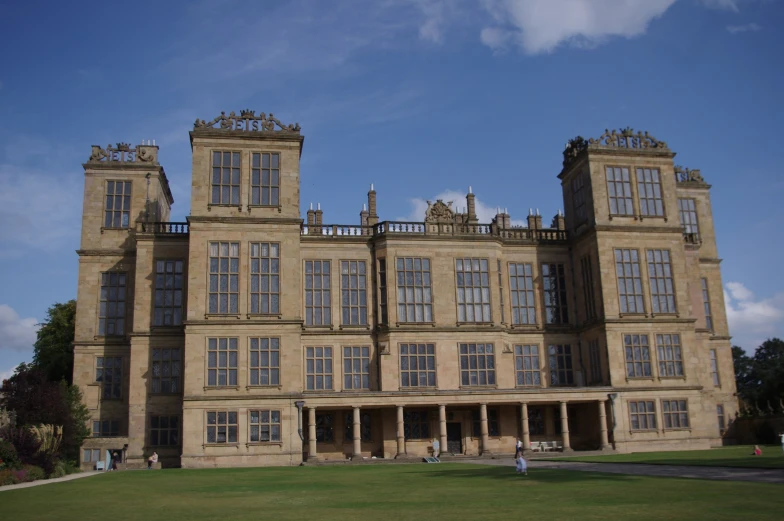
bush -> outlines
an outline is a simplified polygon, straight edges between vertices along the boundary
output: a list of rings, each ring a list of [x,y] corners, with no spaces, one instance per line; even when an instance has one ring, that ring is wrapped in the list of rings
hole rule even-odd
[[[0,486],[11,485],[19,483],[19,481],[17,481],[13,470],[9,469],[0,470]]]
[[[13,444],[10,440],[0,439],[0,469],[4,468],[7,469],[18,469],[21,463],[16,450]]]
[[[29,482],[33,481],[38,480],[46,479],[46,474],[44,470],[40,467],[31,465],[24,465],[22,471],[26,472],[26,481]]]
[[[78,473],[82,472],[82,471],[77,462],[69,461],[65,461],[64,464],[64,468],[67,476],[68,475]]]
[[[67,474],[64,462],[59,461],[56,462],[52,471],[48,476],[51,480],[51,478],[57,478],[65,476]]]

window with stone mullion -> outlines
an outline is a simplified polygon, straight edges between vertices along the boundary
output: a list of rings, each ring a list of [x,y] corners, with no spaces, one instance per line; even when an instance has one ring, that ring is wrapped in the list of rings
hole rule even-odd
[[[572,187],[573,203],[577,224],[587,219],[585,188],[584,186],[585,182],[583,173],[580,171],[572,181]]]
[[[704,311],[706,322],[706,327],[709,331],[713,332],[713,324],[710,297],[708,286],[708,282],[706,278],[701,278],[701,288],[703,303]]]
[[[206,426],[207,434],[206,438],[208,444],[234,443],[238,443],[238,413],[235,411],[209,411],[205,413],[207,417]]]
[[[562,325],[568,324],[568,315],[567,300],[564,264],[546,263],[542,265],[542,275],[545,315],[545,324]]]
[[[606,167],[606,171],[610,209],[610,215],[626,216],[630,216],[634,214],[632,194],[632,189],[629,169],[625,167]]]
[[[248,412],[249,424],[249,442],[253,443],[276,442],[281,442],[281,413],[277,410],[251,410]]]
[[[643,335],[635,334],[633,335],[624,335],[624,342],[626,366],[627,378],[648,378],[652,376],[651,359],[648,335]]]
[[[429,413],[426,411],[404,411],[404,436],[406,440],[414,440],[421,439],[430,440],[430,424]]]
[[[538,345],[517,345],[514,347],[515,355],[516,385],[518,386],[537,387],[541,386],[541,372]]]
[[[212,165],[211,204],[216,205],[240,205],[240,152],[226,152],[214,151]]]
[[[305,326],[331,325],[331,284],[330,279],[331,269],[331,264],[329,260],[309,260],[305,262]]]
[[[468,258],[456,260],[458,322],[491,322],[490,291],[488,264],[488,259]]]
[[[656,424],[655,403],[652,401],[634,401],[628,402],[631,424],[631,430],[656,430]]]
[[[475,344],[461,343],[459,346],[460,358],[461,386],[491,386],[496,384],[495,373],[495,365],[494,348],[493,344]]]
[[[664,216],[664,205],[662,195],[659,169],[654,168],[636,168],[638,194],[640,202],[640,214],[647,217],[654,216]]]
[[[123,181],[107,181],[106,188],[105,217],[104,228],[128,228],[130,224],[129,220],[131,204],[131,182]]]
[[[209,293],[208,314],[238,314],[239,276],[239,242],[210,242],[209,247]]]
[[[152,368],[151,391],[154,394],[168,394],[179,393],[181,389],[180,385],[181,371],[181,348],[154,348],[152,351]]]
[[[696,210],[696,200],[692,198],[679,198],[678,201],[680,223],[683,229],[684,233],[694,234],[699,236],[699,229],[698,218]]]
[[[280,181],[280,167],[279,162],[280,158],[278,153],[253,153],[251,160],[251,205],[256,206],[279,206]]]
[[[673,276],[671,267],[670,254],[669,250],[647,250],[648,270],[651,295],[652,313],[677,313],[674,288]]]
[[[207,385],[219,387],[224,386],[234,386],[238,385],[237,369],[238,367],[238,339],[236,338],[208,338],[208,372]]]
[[[552,386],[563,386],[574,385],[574,380],[571,345],[551,345],[548,347],[550,380]]]
[[[249,363],[250,383],[251,386],[257,386],[280,385],[280,339],[276,337],[250,338],[250,359]]]
[[[369,389],[369,383],[370,359],[368,346],[346,346],[343,348],[344,378],[344,389],[351,390]]]
[[[685,429],[689,428],[689,422],[687,400],[662,400],[662,413],[665,429]]]
[[[154,305],[154,326],[178,326],[182,324],[183,291],[183,270],[184,262],[180,260],[156,260]]]
[[[619,296],[620,312],[624,314],[645,314],[641,273],[639,259],[639,252],[635,249],[614,249]]]
[[[367,296],[366,273],[366,263],[363,261],[341,261],[341,293],[342,325],[367,325]]]
[[[118,400],[122,398],[122,357],[97,357],[96,364],[96,377],[95,381],[101,384],[101,398],[107,400]]]
[[[676,334],[656,334],[659,368],[659,377],[678,377],[683,376],[683,364],[681,347],[680,342],[680,335]]]
[[[512,311],[512,318],[513,324],[524,324],[531,325],[536,324],[536,316],[534,292],[532,267],[532,263],[509,263],[509,270],[510,288]]]
[[[372,417],[370,412],[366,411],[360,411],[360,440],[363,442],[367,442],[372,441]],[[354,439],[353,428],[353,411],[345,413],[344,424],[344,440],[347,442]]]
[[[332,348],[328,346],[321,346],[317,347],[306,347],[306,390],[333,390],[333,369]]]
[[[430,260],[426,258],[407,258],[398,258],[396,263],[397,273],[398,301],[398,322],[433,322],[431,283]]]
[[[250,243],[250,310],[251,314],[280,314],[280,270],[279,243]]]
[[[177,446],[179,443],[179,416],[151,416],[150,429],[150,446]]]
[[[601,383],[602,379],[601,362],[599,350],[599,340],[592,340],[588,342],[589,348],[589,358],[591,379],[590,383],[593,384]]]
[[[125,333],[125,319],[126,311],[125,307],[126,299],[126,286],[128,277],[125,272],[106,272],[101,274],[101,282],[99,308],[99,313],[98,336],[123,336]]]
[[[435,351],[434,344],[400,344],[400,365],[401,387],[407,388],[412,387],[436,387],[436,374]]]

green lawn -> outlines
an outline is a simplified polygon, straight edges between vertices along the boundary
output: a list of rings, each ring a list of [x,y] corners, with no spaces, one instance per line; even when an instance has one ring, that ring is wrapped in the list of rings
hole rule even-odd
[[[561,458],[555,460],[607,463],[634,463],[672,465],[716,466],[752,468],[769,468],[780,469],[784,468],[784,453],[779,445],[761,446],[763,452],[762,456],[752,456],[753,446],[734,446],[705,450],[619,454],[600,456],[581,456]]]
[[[554,520],[660,520],[664,519],[715,520],[779,520],[784,509],[784,496],[781,485],[630,476],[535,469],[526,477],[516,475],[512,467],[444,463],[431,465],[423,464],[196,470],[133,471],[111,473],[71,481],[0,493],[0,515],[9,521],[40,520],[145,520],[210,520],[309,519],[317,521],[365,519],[372,520],[505,520],[526,518]]]

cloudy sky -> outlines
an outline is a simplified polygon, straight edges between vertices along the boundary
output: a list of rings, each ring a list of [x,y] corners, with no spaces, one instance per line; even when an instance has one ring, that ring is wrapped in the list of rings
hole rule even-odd
[[[561,208],[558,179],[563,143],[576,135],[599,137],[605,128],[631,127],[648,131],[678,152],[677,163],[702,170],[712,193],[733,342],[750,349],[770,335],[784,336],[784,276],[779,265],[784,184],[780,164],[783,78],[784,2],[776,0],[339,0],[152,2],[10,2],[0,2],[0,265],[0,376],[30,357],[37,324],[50,304],[75,297],[84,162],[93,145],[155,138],[175,196],[174,218],[181,220],[189,213],[190,152],[187,133],[193,121],[247,108],[273,113],[285,122],[300,122],[306,137],[302,166],[302,204],[321,202],[326,223],[355,224],[370,182],[375,183],[382,219],[422,219],[426,199],[461,198],[472,185],[485,222],[499,205],[521,220],[530,208],[538,208],[547,219]]]

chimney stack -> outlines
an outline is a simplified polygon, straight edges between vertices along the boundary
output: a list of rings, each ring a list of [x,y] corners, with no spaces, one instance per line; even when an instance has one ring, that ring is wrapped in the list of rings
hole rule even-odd
[[[472,191],[472,187],[469,185],[468,193],[466,197],[467,203],[467,218],[469,224],[475,224],[479,222],[476,215],[476,211],[475,196]]]
[[[370,184],[370,189],[368,193],[368,211],[367,226],[374,226],[378,223],[377,206],[376,192],[374,189],[374,184]]]

